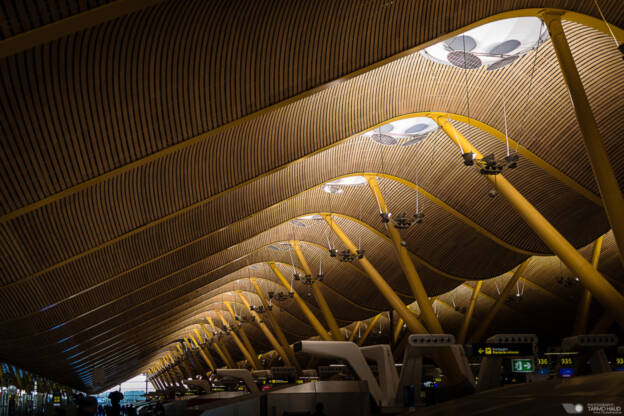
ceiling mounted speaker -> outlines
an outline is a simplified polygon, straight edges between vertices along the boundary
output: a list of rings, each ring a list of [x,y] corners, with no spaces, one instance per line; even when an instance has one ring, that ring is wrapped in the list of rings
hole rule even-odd
[[[379,144],[390,146],[396,145],[398,143],[396,138],[393,137],[385,134],[378,134],[376,133],[370,136],[373,141]]]
[[[504,55],[509,53],[518,48],[521,44],[520,40],[513,39],[509,39],[499,44],[493,48],[489,52],[490,54],[499,55]]]
[[[509,56],[502,59],[490,65],[485,69],[488,71],[492,71],[503,68],[511,64],[520,57],[516,55],[512,56]]]
[[[475,39],[470,36],[464,35],[460,35],[446,42],[446,46],[453,51],[464,51],[468,52],[473,50],[477,45]]]
[[[474,69],[479,68],[482,64],[481,59],[475,55],[471,53],[462,51],[452,51],[447,56],[447,60],[453,65],[460,68],[465,69]]]

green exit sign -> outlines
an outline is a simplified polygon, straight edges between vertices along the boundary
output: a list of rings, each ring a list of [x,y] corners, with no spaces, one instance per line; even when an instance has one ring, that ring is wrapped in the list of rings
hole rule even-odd
[[[534,364],[532,359],[512,359],[512,371],[514,372],[525,373],[530,373],[534,372]]]

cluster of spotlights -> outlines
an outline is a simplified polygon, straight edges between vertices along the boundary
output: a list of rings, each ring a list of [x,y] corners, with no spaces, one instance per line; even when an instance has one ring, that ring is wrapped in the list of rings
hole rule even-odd
[[[410,216],[405,212],[393,217],[390,212],[384,212],[380,214],[382,223],[386,224],[392,222],[393,226],[398,229],[406,229],[410,227],[414,224],[418,224],[422,223],[425,216],[423,212],[417,212]]]
[[[462,154],[465,166],[470,166],[477,165],[480,169],[480,173],[484,175],[497,175],[501,173],[505,167],[512,169],[516,168],[519,158],[517,153],[510,154],[501,159],[496,159],[493,153],[481,158],[476,158],[474,153],[470,152],[467,152]]]
[[[563,278],[565,277],[560,276],[557,281],[558,284],[563,286],[567,288],[580,284],[580,279],[578,276],[573,278],[571,277]]]
[[[339,261],[344,262],[353,262],[356,258],[361,259],[364,257],[365,251],[360,249],[356,250],[356,254],[347,249],[340,251],[334,248],[330,248],[329,251],[330,257],[334,257],[339,259]]]

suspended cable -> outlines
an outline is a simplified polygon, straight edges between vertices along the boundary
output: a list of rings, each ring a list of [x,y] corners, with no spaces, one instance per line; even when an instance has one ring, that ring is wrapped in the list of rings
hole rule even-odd
[[[608,23],[601,9],[598,4],[597,0],[594,0],[594,3],[601,17],[612,37],[616,45],[616,48],[620,46],[617,39],[612,30],[610,25]]]

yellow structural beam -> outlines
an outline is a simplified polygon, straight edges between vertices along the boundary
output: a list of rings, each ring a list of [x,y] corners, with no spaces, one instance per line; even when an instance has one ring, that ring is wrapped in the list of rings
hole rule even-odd
[[[393,338],[394,342],[397,342],[398,339],[404,323],[403,319],[399,317],[399,318],[393,332]]]
[[[358,260],[358,261],[371,281],[378,289],[391,306],[407,324],[411,331],[418,333],[427,333],[427,331],[415,316],[408,310],[406,306],[386,281],[379,273],[365,256]],[[354,254],[357,252],[357,248],[349,238],[328,213],[322,216],[333,231],[347,248]]]
[[[411,259],[408,251],[404,244],[399,231],[391,223],[386,223],[385,225],[399,259],[399,262],[407,279],[413,294],[419,306],[421,313],[421,318],[430,333],[443,333],[442,327],[434,311],[421,279]],[[366,178],[370,188],[378,203],[381,211],[384,213],[389,213],[388,208],[375,176],[367,174]]]
[[[612,314],[620,326],[624,327],[624,297],[572,246],[538,210],[511,185],[501,173],[497,175],[484,175],[494,186],[546,245],[565,263],[568,268],[578,275],[582,283],[602,305],[604,309]],[[482,156],[461,133],[455,129],[445,116],[437,116],[434,118],[450,139],[460,146],[463,153],[474,152],[476,158],[482,158]]]
[[[586,288],[585,288],[581,297],[579,304],[578,303],[577,315],[573,329],[573,335],[577,335],[586,333],[587,329],[588,320],[592,297],[591,292]],[[604,236],[600,236],[594,243],[592,254],[592,267],[597,270]]]
[[[242,338],[243,343],[250,354],[255,367],[258,369],[262,369],[262,365],[259,360],[256,352],[247,335],[245,330],[241,325],[238,330],[241,340]],[[236,322],[236,315],[229,301],[224,301],[225,304],[234,322]]]
[[[224,350],[222,349],[220,344],[216,338],[214,338],[210,332],[203,323],[200,323],[200,326],[205,333],[209,338],[213,340],[213,345],[215,350],[227,367],[232,368],[236,368],[234,363],[229,354],[225,354]],[[209,322],[215,331],[214,325],[211,320],[207,322]]]
[[[348,341],[353,341],[356,333],[361,325],[361,321],[357,321],[348,339]]]
[[[237,290],[236,292],[251,314],[255,320],[256,323],[272,346],[278,353],[282,358],[283,361],[286,366],[293,366],[288,355],[282,346],[272,333],[258,313],[252,309],[248,301],[240,290]]]
[[[474,311],[476,304],[477,299],[479,295],[483,282],[482,280],[478,280],[472,294],[468,308],[465,315],[464,320],[460,329],[458,333],[457,342],[459,344],[464,344],[466,337]]]
[[[317,332],[321,338],[326,341],[331,341],[332,338],[327,331],[316,317],[304,300],[300,296],[293,288],[294,295],[294,299],[312,326]],[[290,291],[290,285],[288,281],[279,270],[274,262],[268,262],[268,264],[277,278],[286,289]]]
[[[228,332],[234,340],[237,346],[254,371],[259,369],[256,364],[254,358],[250,352],[246,347],[239,337],[233,329]],[[217,310],[216,313],[221,320],[223,325],[227,327],[229,326],[226,319],[221,312]]]
[[[330,308],[317,282],[315,282],[311,285],[312,291],[326,322],[330,329],[335,340],[339,341],[343,341],[344,337]],[[291,240],[290,245],[294,250],[300,263],[306,274],[312,277],[312,271],[300,247],[300,242]]]
[[[512,276],[505,286],[486,316],[482,321],[480,325],[471,338],[471,343],[479,342],[486,332],[497,314],[503,305],[507,297],[508,297],[517,281],[521,277],[532,258],[528,258],[516,268]]]
[[[375,325],[379,318],[381,317],[382,313],[379,313],[372,319],[361,338],[358,340],[357,345],[360,346],[365,342],[367,338],[374,328]]]
[[[581,131],[597,185],[599,189],[604,208],[610,223],[620,254],[620,258],[624,263],[624,197],[608,157],[606,149],[575,63],[561,23],[561,13],[549,11],[541,15],[549,31],[553,47],[557,56],[562,74],[568,88],[579,127]]]
[[[269,306],[269,304],[255,278],[251,278],[250,280],[256,291],[262,303],[271,324],[272,329],[273,329],[278,340],[290,358],[291,361],[295,366],[298,370],[302,369],[295,355],[293,350],[288,342],[286,337],[277,320],[273,313],[272,309]]]
[[[198,350],[202,358],[210,368],[213,371],[215,371],[217,367],[213,359],[207,355],[205,351],[201,348],[201,345],[195,338],[192,334],[189,334],[190,338]],[[197,331],[196,328],[195,331]]]

